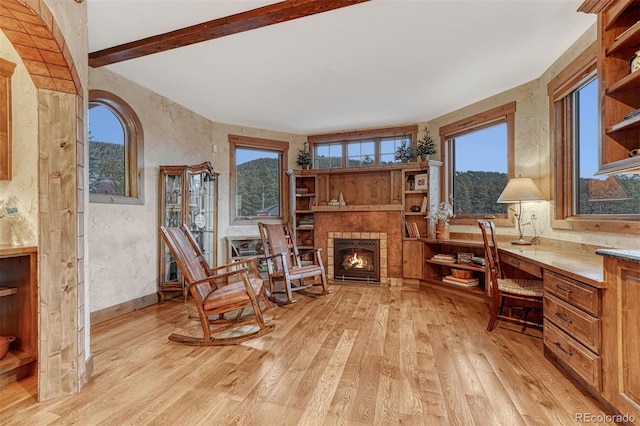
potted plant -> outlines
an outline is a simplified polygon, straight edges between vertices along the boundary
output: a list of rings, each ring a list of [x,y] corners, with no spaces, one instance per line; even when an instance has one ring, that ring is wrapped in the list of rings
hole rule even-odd
[[[450,195],[449,200],[442,202],[434,209],[429,211],[427,218],[438,221],[436,223],[436,239],[448,239],[450,234],[449,229],[449,219],[455,216],[453,208],[453,197]]]
[[[436,153],[436,145],[435,141],[430,134],[429,129],[425,127],[423,136],[418,142],[416,150],[416,154],[420,156],[423,162],[429,159],[429,156]]]
[[[414,147],[413,147],[408,139],[404,139],[396,149],[396,152],[394,157],[396,160],[400,160],[404,163],[408,162],[412,160],[416,157],[416,151]]]
[[[313,163],[313,158],[308,146],[308,142],[305,142],[302,149],[299,150],[297,160],[297,165],[305,169],[309,169]]]

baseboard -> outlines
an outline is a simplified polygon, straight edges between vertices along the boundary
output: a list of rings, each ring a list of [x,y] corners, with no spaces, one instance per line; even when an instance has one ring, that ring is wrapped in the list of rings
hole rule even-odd
[[[158,303],[158,296],[156,292],[145,296],[115,305],[96,311],[90,313],[90,324],[93,325],[106,321],[151,305]]]

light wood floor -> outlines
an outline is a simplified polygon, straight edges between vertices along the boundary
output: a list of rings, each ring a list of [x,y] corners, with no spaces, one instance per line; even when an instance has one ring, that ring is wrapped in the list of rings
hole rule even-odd
[[[169,342],[166,337],[173,331],[198,333],[198,323],[186,320],[192,305],[171,300],[92,327],[92,349],[95,359],[95,372],[88,385],[78,394],[37,404],[31,395],[34,380],[0,388],[0,424],[24,425],[144,425],[247,424],[270,425],[383,425],[576,425],[576,413],[602,414],[602,409],[542,356],[542,339],[511,331],[500,325],[492,334],[485,331],[489,311],[483,303],[431,290],[346,284],[332,286],[333,294],[315,299],[298,294],[296,304],[278,309],[269,316],[277,328],[273,333],[238,346],[198,348]]]

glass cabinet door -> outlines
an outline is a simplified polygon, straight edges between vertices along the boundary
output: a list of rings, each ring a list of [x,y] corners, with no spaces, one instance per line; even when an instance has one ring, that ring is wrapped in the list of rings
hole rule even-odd
[[[207,262],[212,269],[216,265],[217,245],[217,180],[218,174],[214,172],[209,161],[196,166],[160,166],[160,197],[159,216],[160,226],[171,227],[177,227],[184,224],[189,230],[202,251]],[[159,265],[160,269],[158,294],[161,302],[165,300],[165,293],[181,291],[186,302],[188,293],[178,267],[164,241],[160,237]]]

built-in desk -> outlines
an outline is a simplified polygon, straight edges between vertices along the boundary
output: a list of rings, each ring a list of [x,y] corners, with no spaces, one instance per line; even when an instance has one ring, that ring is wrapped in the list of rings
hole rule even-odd
[[[502,259],[504,253],[509,255],[535,264],[544,270],[552,271],[580,281],[597,288],[606,288],[606,284],[604,278],[604,270],[602,257],[595,254],[585,254],[564,249],[560,249],[553,247],[547,247],[540,245],[525,246],[503,245],[499,245],[500,254]]]

